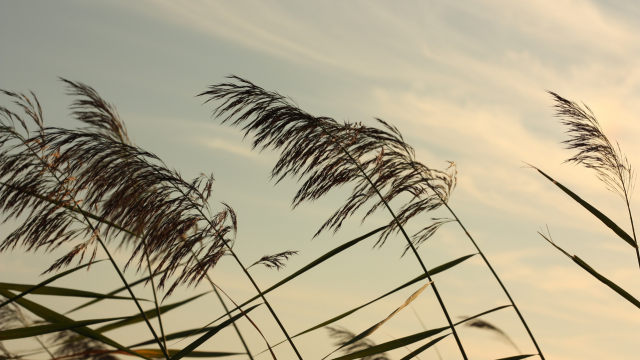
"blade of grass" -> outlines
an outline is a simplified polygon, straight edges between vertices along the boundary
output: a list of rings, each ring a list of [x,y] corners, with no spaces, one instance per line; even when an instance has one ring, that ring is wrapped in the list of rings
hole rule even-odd
[[[363,339],[370,335],[383,325],[387,321],[407,306],[421,294],[432,282],[428,282],[415,292],[399,307],[383,320],[377,323],[363,332],[355,336],[350,340],[346,342],[323,358],[324,359],[339,350],[355,342]]]
[[[455,322],[455,326],[476,318],[487,314],[493,312],[512,306],[513,305],[504,305],[486,311],[468,318],[462,320],[456,323]]]
[[[366,349],[333,359],[331,360],[350,360],[373,355],[403,347],[437,334],[450,328],[449,326],[429,330],[388,342]]]
[[[497,359],[498,360],[519,360],[527,358],[533,356],[535,356],[535,354],[531,354],[527,355],[520,355],[509,357]]]
[[[573,192],[561,184],[556,181],[541,170],[534,166],[529,164],[527,164],[536,170],[581,205],[595,216],[615,233],[623,240],[633,247],[638,249],[638,246],[635,242],[633,238],[629,235],[610,219],[605,215],[594,207],[585,201]]]
[[[216,327],[206,332],[206,333],[183,349],[176,354],[171,357],[171,360],[178,360],[186,356],[209,339],[215,335],[221,330],[233,322],[246,315],[244,313],[240,313],[225,321]]]
[[[520,311],[510,294],[488,260],[484,253],[479,247],[476,242],[455,213],[439,192],[435,190],[429,181],[420,173],[423,181],[431,188],[459,225],[478,252],[498,283],[509,300],[535,347],[541,360],[546,360],[533,334]],[[413,169],[417,171],[416,166],[412,164]],[[410,153],[405,146],[405,150],[408,154]],[[454,334],[457,340],[457,335],[454,330]]]
[[[538,233],[546,240],[557,249],[593,276],[616,292],[637,307],[640,308],[640,302],[627,292],[616,284],[609,280],[605,277],[600,274],[585,262],[576,255],[571,255],[555,243],[551,237],[550,232],[546,235],[539,231]]]
[[[143,321],[143,319],[139,317],[135,318],[131,318],[127,319],[111,324],[103,326],[94,330],[99,333],[103,333],[109,331],[122,327],[132,325]],[[206,292],[201,294],[200,294],[182,301],[160,307],[160,311],[163,313],[166,313],[171,310],[186,304],[210,292]],[[153,309],[144,312],[148,320],[154,318],[159,315],[157,309]]]
[[[397,348],[402,347],[435,335],[451,327],[447,326],[446,327],[436,328],[388,342],[360,351],[337,358],[331,360],[348,360],[357,359],[361,357],[373,355],[380,353],[389,351]],[[512,305],[505,305],[486,311],[463,320],[454,325],[458,325],[467,321],[510,306]]]
[[[177,339],[181,339],[209,331],[222,325],[218,325],[216,326],[205,327],[194,329],[186,330],[165,335],[168,341]],[[154,343],[156,339],[151,339],[146,341],[129,346],[129,348],[133,348],[150,344]],[[263,304],[258,304],[244,310],[245,313],[249,313],[254,309]],[[226,314],[215,320],[216,321],[227,315]],[[170,346],[174,346],[174,344]]]
[[[88,302],[77,307],[65,313],[65,314],[69,314],[76,311],[94,304],[98,302],[104,300],[102,299],[97,299]],[[150,276],[140,279],[128,284],[132,287],[144,282],[151,278]],[[123,286],[106,294],[107,295],[113,295],[121,292],[127,290],[127,287]],[[153,275],[153,278],[154,277],[158,276],[166,272],[166,269],[165,269]]]
[[[86,291],[65,288],[42,286],[40,284],[36,285],[32,285],[8,283],[0,283],[0,288],[15,291],[23,291],[19,296],[23,294],[48,295],[71,297],[96,298],[103,299],[133,300],[129,297],[109,295]],[[144,301],[150,301],[143,299],[138,299]]]
[[[56,323],[52,324],[40,325],[0,331],[0,341],[17,339],[47,334],[49,333],[72,329],[105,322],[124,319],[124,317],[116,317],[118,318],[97,319]]]
[[[14,301],[19,305],[45,320],[53,323],[66,322],[72,322],[73,320],[65,316],[29,300],[21,298]],[[79,327],[72,330],[81,335],[97,340],[121,350],[146,359],[146,357],[137,354],[132,350],[125,347],[105,336],[87,327]],[[10,290],[0,289],[0,295],[11,299],[14,295]]]
[[[572,257],[573,261],[593,276],[616,292],[637,307],[640,308],[640,302],[634,297],[616,284],[600,274],[591,267],[585,262],[577,256],[573,255]]]
[[[184,357],[196,358],[200,358],[221,357],[238,355],[242,355],[245,353],[223,352],[219,352],[197,351],[193,351]],[[157,358],[164,356],[161,351],[156,349],[141,349],[135,351],[148,357]],[[172,356],[174,356],[182,350],[172,349],[167,349],[168,353]],[[125,353],[122,355],[130,355]]]
[[[274,290],[290,281],[309,270],[345,250],[368,238],[385,229],[388,226],[382,226],[368,233],[350,241],[339,246],[330,251],[311,262],[299,270],[265,290],[260,294],[253,297],[238,306],[242,307],[257,299],[262,295],[264,295]],[[236,308],[232,310],[233,312],[239,308]]]
[[[442,336],[441,336],[431,341],[412,352],[406,356],[400,359],[401,360],[408,360],[413,358],[437,343],[441,340],[450,335],[451,334],[447,334]]]
[[[91,265],[91,263],[81,265],[69,270],[67,270],[61,273],[51,277],[48,279],[36,285],[31,288],[26,290],[12,298],[11,298],[0,304],[0,308],[16,300],[17,299],[22,297],[33,291],[50,283],[60,278],[70,274],[76,271]],[[100,260],[92,262],[94,264],[105,260]],[[106,295],[112,295],[111,293]]]
[[[348,316],[357,311],[394,293],[420,281],[426,279],[426,274],[422,274],[410,281],[390,291],[375,299],[355,308],[341,314],[292,336],[294,338],[315,330],[322,328]],[[438,266],[430,270],[430,274],[434,275],[447,270],[477,254],[470,254]],[[274,345],[273,348],[287,341],[285,340]],[[255,355],[260,355],[268,350],[265,350]]]

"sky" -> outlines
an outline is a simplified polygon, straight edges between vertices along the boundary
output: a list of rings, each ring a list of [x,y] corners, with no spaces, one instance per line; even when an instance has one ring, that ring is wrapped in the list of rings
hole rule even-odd
[[[357,215],[337,235],[325,234],[312,240],[313,234],[350,192],[347,187],[292,211],[290,204],[299,184],[289,179],[276,185],[268,176],[278,154],[252,151],[239,130],[222,125],[210,116],[216,104],[204,104],[196,95],[233,74],[292,98],[305,112],[372,125],[376,116],[398,126],[422,163],[443,169],[448,159],[458,165],[458,186],[449,202],[508,288],[548,359],[631,359],[637,357],[640,317],[638,309],[578,267],[536,233],[548,226],[556,242],[635,296],[640,298],[640,276],[634,250],[556,187],[524,163],[534,164],[585,199],[630,233],[625,204],[599,182],[592,171],[562,162],[574,154],[560,143],[568,138],[554,114],[548,90],[591,107],[608,137],[618,143],[633,165],[639,160],[640,106],[639,25],[640,5],[631,1],[399,1],[296,2],[292,1],[203,1],[17,2],[0,0],[0,89],[36,93],[44,109],[45,123],[51,126],[76,127],[67,107],[71,101],[58,77],[85,82],[116,106],[136,144],[154,153],[188,178],[213,171],[215,178],[213,207],[225,200],[238,212],[239,230],[235,250],[246,264],[264,255],[287,250],[301,251],[282,271],[251,268],[261,288],[269,286],[333,248],[390,221],[381,211],[361,225]],[[373,241],[360,244],[268,296],[286,326],[293,334],[366,302],[420,274],[418,263],[409,256],[401,257],[404,239],[397,237],[380,249],[372,249]],[[453,317],[470,316],[508,301],[477,255],[435,279]],[[65,247],[53,254],[27,253],[22,248],[0,255],[0,282],[35,284],[51,262],[64,253]],[[459,227],[450,222],[418,250],[429,268],[475,251]],[[471,359],[495,359],[518,354],[514,349],[491,333],[463,327],[458,331]],[[186,308],[166,315],[166,326],[176,331],[203,325],[222,313],[216,299],[210,293]],[[387,316],[420,286],[392,295],[336,324],[358,333]],[[111,268],[102,263],[55,285],[106,292],[120,286]],[[223,259],[211,276],[237,302],[253,296],[253,290],[231,259]],[[371,337],[377,344],[422,331],[415,315],[406,308]],[[504,330],[525,354],[535,350],[513,311],[506,309],[482,318]],[[321,358],[333,349],[327,331],[320,330],[295,340],[305,358]],[[426,291],[412,304],[429,329],[446,324],[431,290]],[[109,307],[77,313],[78,319],[134,314],[134,305],[111,300]],[[256,309],[254,318],[272,345],[283,338],[266,309]],[[205,350],[242,351],[236,336],[229,329],[204,345]],[[108,335],[126,344],[149,337],[142,325]],[[246,321],[239,323],[253,353],[265,348],[260,336]],[[63,312],[82,301],[33,296],[34,300]],[[437,345],[445,359],[461,358],[451,337]],[[167,303],[210,290],[203,284],[195,288],[181,288]],[[417,218],[408,228],[415,231],[432,217],[448,216],[444,211]],[[293,353],[284,345],[275,348],[279,359],[293,358]],[[8,345],[17,350],[34,346],[18,340]],[[1,225],[0,236],[6,236],[16,224]],[[409,352],[401,348],[389,355],[398,360]],[[420,359],[437,359],[436,351],[428,350]],[[639,209],[638,197],[631,198],[631,211]],[[138,289],[140,296],[151,296],[149,287]],[[116,256],[122,265],[128,257],[121,251]],[[127,270],[131,280],[140,274]]]

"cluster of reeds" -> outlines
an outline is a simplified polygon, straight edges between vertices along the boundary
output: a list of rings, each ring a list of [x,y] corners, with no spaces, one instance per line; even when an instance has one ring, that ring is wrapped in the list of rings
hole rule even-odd
[[[617,142],[613,144],[604,133],[600,124],[590,108],[586,105],[581,106],[573,101],[568,100],[553,92],[549,92],[555,103],[554,108],[561,123],[567,127],[568,140],[562,141],[571,150],[578,150],[576,154],[564,162],[583,166],[594,171],[598,179],[605,185],[606,189],[619,196],[624,204],[632,233],[632,237],[618,225],[588,202],[535,166],[529,165],[536,170],[598,219],[624,241],[633,248],[640,267],[640,253],[636,236],[630,203],[636,179],[635,172]],[[640,309],[640,301],[615,283],[601,274],[576,255],[571,255],[560,246],[552,238],[548,227],[545,231],[539,231],[540,235],[558,250],[594,277]]]
[[[377,127],[314,116],[303,111],[285,97],[265,90],[241,78],[231,77],[231,82],[214,85],[200,95],[217,105],[213,116],[233,126],[241,126],[246,136],[253,139],[253,148],[275,150],[280,156],[271,173],[276,182],[288,177],[301,180],[301,185],[293,200],[293,207],[322,197],[337,187],[350,186],[353,192],[317,231],[337,230],[359,210],[364,212],[362,222],[378,210],[388,213],[388,223],[339,246],[266,289],[259,287],[247,269],[257,264],[280,269],[295,252],[287,251],[263,257],[247,268],[233,250],[237,226],[236,213],[225,203],[215,212],[209,203],[214,176],[201,176],[188,181],[153,154],[138,147],[128,137],[126,128],[113,106],[102,99],[95,90],[83,84],[63,79],[71,95],[77,98],[72,105],[73,115],[82,125],[76,129],[46,127],[36,96],[2,91],[23,112],[19,113],[0,106],[0,213],[5,221],[22,221],[16,230],[0,243],[0,252],[22,247],[30,251],[52,251],[64,244],[73,244],[72,250],[53,263],[45,272],[60,272],[37,285],[0,283],[0,315],[12,319],[5,328],[0,327],[0,341],[33,337],[51,359],[107,359],[119,355],[178,360],[183,357],[233,356],[240,353],[196,351],[198,347],[226,327],[233,326],[244,347],[243,356],[254,357],[235,322],[245,317],[262,336],[272,358],[277,358],[272,348],[286,341],[299,359],[303,359],[293,339],[330,325],[383,298],[416,284],[422,285],[391,314],[358,334],[329,327],[339,346],[325,358],[338,351],[346,353],[334,359],[387,359],[383,353],[429,339],[401,359],[413,358],[452,334],[462,358],[467,359],[465,348],[455,327],[463,324],[499,332],[497,328],[478,318],[492,312],[513,307],[538,353],[504,358],[513,360],[536,356],[545,359],[520,311],[485,256],[448,203],[456,184],[456,163],[441,171],[422,164],[397,128],[377,118]],[[290,336],[265,296],[337,254],[377,234],[376,246],[381,247],[397,234],[423,271],[421,275],[360,306]],[[508,303],[454,323],[434,277],[474,256],[479,254],[503,290]],[[181,285],[196,285],[205,279],[226,311],[199,328],[169,332],[163,326],[162,315],[205,294],[165,306],[159,299],[165,300]],[[432,291],[448,324],[377,345],[367,338],[425,291]],[[478,251],[428,269],[417,249],[441,227],[455,221]],[[95,263],[99,253],[105,255],[124,285],[106,294],[49,286],[54,281]],[[229,298],[208,273],[226,255],[234,260],[255,288],[256,295],[240,304]],[[134,302],[140,314],[119,318],[74,320],[66,315],[108,298]],[[88,297],[94,299],[62,315],[28,299],[29,294]],[[287,340],[271,345],[248,314],[260,305],[262,300]],[[151,340],[125,346],[105,336],[105,332],[142,322],[147,326]],[[412,236],[404,228],[417,215],[427,213],[442,207],[451,214],[449,218],[435,218]],[[130,288],[142,283],[152,284],[154,306],[145,310]],[[131,249],[127,264],[121,269],[111,254],[115,248]],[[129,284],[122,272],[131,265],[146,276]],[[169,349],[167,341],[190,338],[181,349]],[[2,358],[22,358],[30,354],[13,354],[1,346]],[[22,310],[30,311],[38,320],[24,318]],[[80,266],[62,271],[77,259]],[[234,303],[229,308],[221,294]],[[105,323],[96,329],[88,326]],[[395,211],[391,204],[400,202]],[[126,290],[128,296],[116,295]]]

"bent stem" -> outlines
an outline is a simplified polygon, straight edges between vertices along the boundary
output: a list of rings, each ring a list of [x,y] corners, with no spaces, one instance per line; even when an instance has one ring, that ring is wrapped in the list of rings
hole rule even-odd
[[[90,228],[96,239],[107,255],[112,265],[117,272],[121,280],[127,289],[131,297],[134,301],[140,313],[144,319],[154,338],[161,349],[166,359],[169,360],[170,356],[165,348],[162,344],[140,304],[116,263],[99,234],[96,228],[92,224],[84,210],[82,210],[82,206],[75,198],[71,198],[74,204],[73,208],[78,208],[79,212],[82,216],[85,222]],[[28,145],[24,138],[18,132],[12,132],[16,135],[37,159],[41,162],[43,166],[56,180],[61,186],[63,182],[58,176],[55,171],[48,166],[44,161],[35,151],[32,147]]]
[[[386,208],[393,218],[394,221],[398,226],[428,279],[428,281],[432,282],[432,286],[433,290],[445,316],[454,336],[459,349],[464,359],[468,359],[454,325],[453,324],[445,305],[438,291],[435,283],[431,278],[431,276],[405,230],[397,218],[394,212],[390,207],[388,203],[366,172],[361,166],[360,162],[355,159],[340,143],[338,143],[341,149],[356,166],[379,197],[384,204]],[[319,125],[327,135],[332,137],[337,142],[335,136],[328,131],[319,121]]]
[[[284,327],[280,320],[253,278],[250,274],[247,269],[242,263],[231,247],[228,242],[219,232],[216,228],[212,226],[215,230],[218,237],[225,245],[230,253],[236,261],[252,284],[262,299],[280,328],[286,337],[289,343],[296,354],[299,360],[303,360],[302,357],[296,347],[288,333]],[[174,186],[181,194],[191,202],[193,202],[193,200],[185,194],[181,188]],[[206,219],[208,218],[199,207],[195,206],[200,214]]]
[[[165,350],[167,347],[166,342],[166,338],[163,326],[161,312],[160,310],[156,292],[156,288],[151,267],[147,246],[144,238],[140,238],[143,243],[148,270],[152,288],[157,315],[163,343]]]
[[[211,278],[208,273],[204,275],[210,284],[219,300],[230,319],[233,318],[226,304],[221,296],[218,291],[217,287],[213,282]],[[234,321],[232,324],[247,354],[251,360],[255,360],[254,359],[239,329]],[[195,253],[191,250],[191,251],[195,258]],[[199,261],[196,256],[196,261],[200,262]]]
[[[414,164],[412,162],[411,165],[416,172],[419,173],[424,182],[435,192],[442,203],[448,210],[470,240],[497,281],[501,287],[511,303],[536,348],[541,359],[545,360],[544,356],[527,324],[519,310],[506,288],[484,254],[468,231],[466,229],[460,220],[448,204],[440,194],[440,193],[436,191],[428,180],[416,169]],[[640,253],[639,256],[639,262],[640,260]]]

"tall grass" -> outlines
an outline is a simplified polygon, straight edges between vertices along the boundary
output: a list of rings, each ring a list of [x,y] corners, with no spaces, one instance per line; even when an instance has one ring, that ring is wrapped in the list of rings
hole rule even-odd
[[[574,192],[537,167],[530,165],[577,203],[597,218],[600,222],[611,230],[622,240],[634,249],[635,256],[640,267],[640,253],[630,203],[637,175],[617,142],[612,143],[605,134],[599,122],[590,108],[586,104],[582,106],[553,92],[549,92],[554,103],[555,114],[563,125],[567,127],[569,138],[563,142],[569,150],[577,150],[576,154],[569,158],[564,162],[583,166],[594,171],[597,178],[602,182],[606,189],[618,196],[623,202],[624,206],[623,210],[628,217],[632,235],[630,235],[611,219]],[[570,254],[554,241],[548,228],[538,233],[559,251],[568,257],[584,270],[638,308],[640,308],[640,302],[634,296],[594,269],[578,256]]]
[[[321,198],[337,187],[351,187],[352,193],[317,231],[316,236],[325,231],[339,232],[343,223],[362,211],[364,221],[380,210],[390,219],[373,230],[335,248],[268,288],[259,286],[248,269],[255,265],[281,269],[295,252],[288,251],[268,255],[247,267],[234,250],[238,214],[225,202],[218,211],[209,205],[214,175],[202,175],[188,181],[153,154],[137,146],[129,138],[126,127],[113,106],[88,85],[63,79],[70,95],[76,98],[70,107],[80,127],[73,129],[46,127],[37,97],[8,91],[2,92],[21,113],[0,106],[0,182],[0,211],[4,221],[20,221],[19,227],[0,243],[0,252],[22,247],[29,251],[52,251],[67,243],[74,247],[46,269],[45,273],[60,272],[37,285],[0,283],[0,315],[13,320],[25,309],[40,320],[6,321],[8,327],[0,329],[0,341],[33,337],[43,348],[34,354],[51,358],[109,359],[117,355],[178,360],[183,357],[213,357],[243,355],[252,359],[267,351],[275,359],[274,347],[286,343],[299,359],[303,358],[293,339],[337,322],[378,301],[417,283],[422,286],[390,315],[371,320],[371,326],[357,334],[329,327],[340,343],[326,358],[338,351],[345,353],[333,359],[387,359],[384,353],[422,342],[418,348],[410,351],[403,359],[415,358],[451,334],[463,359],[469,358],[456,327],[465,324],[488,324],[478,318],[489,313],[513,307],[538,353],[509,357],[514,360],[534,356],[545,357],[517,306],[482,251],[448,203],[457,183],[455,162],[441,171],[421,163],[398,129],[379,118],[374,126],[309,115],[283,96],[235,76],[231,81],[211,86],[199,95],[216,104],[213,116],[233,126],[241,126],[245,136],[253,139],[252,148],[275,150],[280,156],[270,175],[278,182],[288,177],[299,179],[301,184],[293,200],[293,207]],[[292,335],[266,298],[270,292],[376,234],[378,248],[399,236],[405,243],[405,253],[410,253],[423,272],[417,277],[364,304]],[[447,307],[447,296],[438,289],[439,280],[433,277],[479,254],[505,293],[507,304],[455,322]],[[376,345],[368,337],[425,292],[435,297],[448,324]],[[205,293],[176,303],[162,304],[182,286],[196,286],[206,279],[225,311],[195,329],[167,329],[161,315],[188,304]],[[478,251],[436,266],[426,264],[418,250],[440,227],[455,221]],[[120,289],[99,294],[48,285],[96,262],[103,253],[124,285]],[[209,272],[225,258],[232,258],[257,293],[246,301],[235,301],[220,287]],[[138,314],[119,318],[75,320],[67,316],[80,308],[102,306],[104,298],[135,302]],[[195,350],[229,325],[233,327],[243,347],[243,353],[201,351]],[[84,297],[93,299],[63,315],[29,299],[31,294]],[[125,347],[102,333],[144,322],[151,339]],[[264,304],[286,340],[270,345],[260,325],[251,319],[250,313],[260,305]],[[245,317],[261,336],[267,349],[261,353],[251,353],[249,344],[235,322]],[[410,220],[440,208],[447,210],[452,218],[435,218],[412,236],[405,229]],[[136,298],[131,287],[150,282],[152,305],[145,311],[142,299]],[[115,248],[129,249],[129,259],[123,268],[111,256]],[[122,273],[133,266],[143,278],[129,284]],[[4,358],[18,358],[29,354],[14,354],[0,346]],[[177,350],[169,348],[168,342],[187,338]],[[82,265],[63,271],[76,259]],[[224,297],[234,304],[227,307]],[[127,290],[128,296],[116,295]]]

